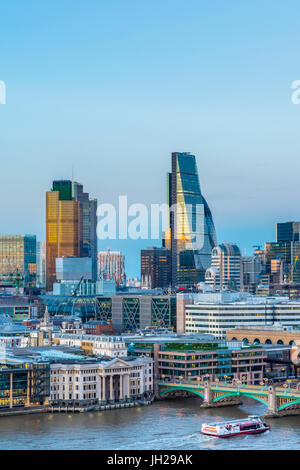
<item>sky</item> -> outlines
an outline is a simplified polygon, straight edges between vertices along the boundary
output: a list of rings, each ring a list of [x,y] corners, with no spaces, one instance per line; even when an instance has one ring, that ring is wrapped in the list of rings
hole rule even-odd
[[[166,173],[171,168],[171,151],[188,151],[196,155],[202,191],[212,211],[219,243],[226,241],[238,243],[243,254],[251,254],[254,246],[275,240],[276,223],[300,219],[299,207],[300,141],[300,106],[292,103],[292,82],[299,79],[300,1],[277,2],[266,0],[243,2],[236,0],[150,0],[55,0],[43,2],[32,0],[15,0],[1,4],[0,53],[0,79],[6,83],[6,104],[0,106],[0,233],[33,233],[40,241],[45,239],[45,194],[54,179],[74,176],[98,202],[116,204],[119,195],[127,195],[129,203],[163,203],[166,199]],[[160,244],[160,240],[99,240],[99,249],[121,250],[126,255],[126,270],[129,277],[140,275],[140,248]]]

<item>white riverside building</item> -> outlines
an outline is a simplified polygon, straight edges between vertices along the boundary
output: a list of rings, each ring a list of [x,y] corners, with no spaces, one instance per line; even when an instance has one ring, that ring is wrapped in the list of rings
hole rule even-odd
[[[213,334],[218,339],[224,339],[226,336],[226,330],[236,327],[253,326],[253,327],[270,326],[275,325],[279,323],[284,326],[296,327],[300,326],[300,301],[291,301],[286,297],[262,297],[253,295],[246,293],[236,293],[225,291],[226,292],[197,294],[196,303],[185,306],[185,328],[186,334],[199,333]]]
[[[99,335],[79,334],[69,334],[71,333],[61,334],[57,333],[53,335],[53,342],[62,346],[77,347],[81,348],[88,343],[92,343],[92,353],[95,355],[104,356],[108,356],[112,358],[117,357],[127,357],[127,348],[125,343],[122,337],[116,336]]]
[[[141,398],[152,393],[153,389],[153,359],[144,357],[126,359],[116,358],[109,360],[63,363],[53,363],[50,367],[50,403],[54,404],[59,401],[72,402],[76,401],[88,403],[117,402],[124,400]]]

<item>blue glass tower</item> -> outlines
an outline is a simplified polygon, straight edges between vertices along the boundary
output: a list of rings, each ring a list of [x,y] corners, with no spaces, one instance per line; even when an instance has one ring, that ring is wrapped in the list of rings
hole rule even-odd
[[[171,250],[171,254],[172,286],[191,286],[197,283],[205,280],[205,272],[210,265],[212,248],[217,244],[215,229],[211,212],[207,203],[201,192],[196,161],[195,156],[188,153],[178,153],[172,153],[172,172],[168,174],[167,184],[168,188],[168,194],[169,216],[168,228],[165,233],[165,246]]]

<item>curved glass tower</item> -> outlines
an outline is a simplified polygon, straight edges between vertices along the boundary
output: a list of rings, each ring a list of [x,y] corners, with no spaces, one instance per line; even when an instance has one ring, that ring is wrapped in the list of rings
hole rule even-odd
[[[210,265],[212,248],[217,244],[215,229],[211,212],[206,201],[201,192],[196,161],[195,156],[188,153],[172,153],[172,173],[169,173],[167,182],[168,192],[169,217],[168,228],[165,233],[165,246],[171,250],[172,276],[172,286],[191,286],[197,283],[205,280],[205,272]]]

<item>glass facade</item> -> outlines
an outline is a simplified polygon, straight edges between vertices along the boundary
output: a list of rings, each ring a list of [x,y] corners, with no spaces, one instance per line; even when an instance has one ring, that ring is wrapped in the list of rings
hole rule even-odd
[[[195,156],[188,153],[172,153],[172,172],[167,179],[167,198],[170,209],[169,216],[169,226],[165,233],[165,239],[164,243],[165,247],[171,249],[172,285],[176,285],[191,286],[205,279],[205,271],[210,265],[212,248],[217,244],[215,229],[212,217],[211,212],[205,199],[201,193],[197,166]]]
[[[37,260],[36,245],[36,236],[32,235],[0,235],[0,281],[2,285],[16,285],[20,282],[23,286],[34,286],[36,281],[36,264]]]
[[[79,202],[80,206],[81,229],[80,238],[80,257],[88,257],[92,259],[92,280],[97,280],[97,237],[96,233],[97,225],[97,218],[96,214],[97,210],[97,199],[89,199],[89,193],[83,192],[83,186],[77,182],[72,183],[72,197]]]
[[[277,242],[295,242],[300,241],[299,238],[300,226],[300,222],[288,222],[284,223],[278,223],[276,226],[276,234]]]
[[[111,280],[115,281],[117,286],[124,286],[126,282],[125,269],[125,257],[120,252],[107,250],[98,252],[98,257],[97,261],[98,267],[98,279],[103,280]]]
[[[150,247],[144,250],[141,250],[141,284],[142,288],[147,288],[151,289],[158,288],[168,288],[171,284],[171,251],[164,248]]]
[[[67,199],[70,195],[70,186],[71,182],[67,181],[58,181],[53,183],[53,190],[46,193],[46,286],[47,290],[51,290],[56,278],[56,258],[63,257],[80,257],[80,252],[81,227],[80,222],[81,218],[79,202],[73,199]]]
[[[15,365],[11,364],[7,364],[3,362],[0,366],[0,408],[12,408],[15,406],[25,406],[28,399],[29,404],[35,404],[36,405],[43,404],[50,394],[50,370],[49,363],[39,364],[30,364],[28,363]]]

